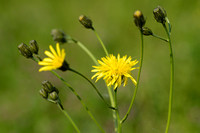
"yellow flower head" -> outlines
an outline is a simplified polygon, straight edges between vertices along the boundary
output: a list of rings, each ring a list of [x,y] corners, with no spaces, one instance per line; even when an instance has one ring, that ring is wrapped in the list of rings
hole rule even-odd
[[[121,58],[120,57],[119,53],[117,57],[117,58],[111,54],[112,55],[110,55],[106,57],[101,58],[102,61],[98,60],[99,66],[93,66],[95,69],[92,70],[92,72],[97,72],[92,78],[93,80],[96,76],[97,77],[96,82],[101,78],[103,78],[106,82],[107,86],[109,86],[114,85],[114,89],[121,86],[122,83],[124,83],[124,87],[127,83],[129,77],[135,85],[137,84],[136,80],[131,76],[131,71],[135,69],[138,69],[138,67],[134,67],[138,62],[137,60],[131,61],[133,59],[130,57],[127,58],[127,55],[126,55]]]
[[[61,68],[63,65],[65,61],[65,51],[64,49],[60,50],[60,48],[59,43],[56,44],[57,54],[56,52],[52,46],[51,44],[49,47],[50,51],[46,51],[44,52],[46,56],[47,54],[48,58],[44,58],[43,61],[38,62],[38,64],[44,66],[40,68],[39,71],[39,72],[44,71],[49,71],[55,69]]]

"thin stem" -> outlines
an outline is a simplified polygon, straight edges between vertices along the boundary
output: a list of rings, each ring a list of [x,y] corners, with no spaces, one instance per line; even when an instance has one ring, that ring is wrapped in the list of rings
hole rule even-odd
[[[39,60],[33,56],[31,59],[36,62],[39,62]]]
[[[124,117],[121,121],[122,124],[127,118],[132,108],[133,104],[134,103],[138,88],[140,79],[141,69],[142,71],[143,57],[143,35],[141,31],[141,50],[140,55],[141,53],[140,58],[139,70],[137,78],[137,83],[135,89],[133,93],[133,96],[128,110]]]
[[[166,20],[168,24],[169,32],[168,32],[170,36],[171,34],[171,29],[172,27],[168,18],[166,16]]]
[[[71,71],[79,75],[88,81],[93,87],[97,93],[106,105],[110,108],[115,109],[109,105],[99,91],[93,83],[85,76],[79,72],[71,68],[68,70]]]
[[[168,40],[161,37],[157,35],[153,34],[151,35],[154,37],[160,39],[166,42],[170,42]]]
[[[36,56],[39,61],[43,61],[42,60],[39,55],[36,55]]]
[[[168,116],[167,123],[165,133],[168,133],[169,128],[170,124],[171,117],[172,107],[172,100],[173,94],[174,78],[174,64],[173,53],[171,41],[170,34],[167,29],[166,25],[164,23],[163,26],[167,34],[169,40],[169,44],[170,60],[170,72],[171,70],[170,75],[170,85],[169,100],[168,112]],[[170,30],[170,27],[169,28]]]
[[[52,73],[62,81],[63,81],[63,83],[75,94],[73,95],[77,95],[76,96],[83,106],[91,118],[103,133],[105,133],[105,132],[98,122],[96,120],[92,114],[87,106],[83,101],[76,91],[62,78],[59,74],[54,71],[51,71]]]
[[[117,133],[121,133],[122,132],[120,120],[119,112],[117,100],[117,87],[114,92],[114,96],[115,106],[116,110],[115,110],[117,118]]]
[[[109,55],[107,50],[103,42],[98,34],[94,28],[93,30],[96,36],[103,48],[106,55],[108,56]]]
[[[94,62],[96,65],[99,65],[96,59],[92,53],[80,42],[74,39],[72,39],[72,41],[79,45],[89,56]],[[112,107],[114,107],[114,102],[113,93],[111,88],[107,86],[107,90],[109,95],[111,106]],[[116,128],[117,124],[116,126],[117,123],[117,119],[116,115],[115,110],[111,110],[113,111],[113,117],[115,125]],[[102,41],[96,32],[95,33],[101,44],[105,50],[106,51],[107,51]],[[106,52],[107,54],[106,55],[108,56],[108,52]],[[95,31],[94,28],[93,31]]]
[[[97,59],[95,57],[87,48],[86,46],[79,41],[78,41],[74,39],[72,39],[74,42],[75,43],[83,49],[89,56],[94,62],[97,66],[98,64]]]
[[[60,104],[57,104],[62,113],[67,117],[77,132],[78,133],[80,133],[80,131],[78,127],[77,126],[68,113],[64,110]]]
[[[115,103],[112,89],[111,87],[107,86],[107,90],[109,95],[110,101],[112,107],[115,107]],[[117,131],[118,122],[116,112],[115,110],[117,109],[113,110],[112,111],[113,115],[114,125],[115,129],[114,129],[116,133]]]

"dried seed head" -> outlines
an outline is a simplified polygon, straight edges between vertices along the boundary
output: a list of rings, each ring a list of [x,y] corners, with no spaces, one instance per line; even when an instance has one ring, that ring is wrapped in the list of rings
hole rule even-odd
[[[30,49],[25,43],[20,43],[22,44],[18,45],[18,49],[23,56],[27,58],[32,58],[33,56],[33,54]]]
[[[39,48],[37,43],[36,40],[32,40],[29,42],[30,46],[29,47],[32,52],[32,53],[37,54],[38,54],[38,52]]]
[[[86,28],[94,30],[92,29],[94,29],[92,25],[92,20],[85,16],[86,15],[82,15],[80,16],[79,17],[79,22]]]
[[[134,18],[135,25],[141,29],[145,24],[146,21],[141,11],[137,10],[138,11],[135,11],[133,16]]]
[[[155,18],[157,22],[164,24],[166,22],[165,17],[166,19],[167,14],[165,10],[165,9],[160,6],[159,6],[153,10],[154,18]]]

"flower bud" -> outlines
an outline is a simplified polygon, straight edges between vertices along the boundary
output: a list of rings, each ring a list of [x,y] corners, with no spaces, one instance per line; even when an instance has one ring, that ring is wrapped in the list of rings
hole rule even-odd
[[[18,44],[18,49],[23,56],[27,58],[32,58],[33,56],[33,55],[30,49],[26,44],[22,43],[19,45]]]
[[[49,94],[49,99],[53,100],[54,101],[58,100],[59,97],[57,92],[54,91]]]
[[[94,30],[94,29],[92,25],[92,20],[85,16],[86,15],[83,15],[79,16],[79,22],[86,28]]]
[[[67,42],[66,35],[63,31],[57,29],[53,29],[51,32],[51,34],[53,38],[53,39],[57,44],[57,42],[60,43],[66,43]]]
[[[165,9],[159,6],[153,10],[154,18],[155,18],[157,22],[164,24],[166,22],[165,18],[167,15]]]
[[[29,47],[32,52],[33,53],[38,54],[39,47],[38,46],[37,42],[34,40],[32,40],[29,42],[30,46]]]
[[[54,86],[54,91],[58,94],[59,94],[59,90],[55,87]]]
[[[147,27],[142,27],[142,31],[143,35],[147,35],[145,36],[152,35],[153,34],[152,30]]]
[[[141,11],[137,10],[138,11],[135,11],[133,16],[134,18],[135,25],[141,29],[145,24],[146,21]]]
[[[46,99],[47,99],[48,95],[48,91],[47,93],[44,89],[41,89],[39,92],[42,97]]]
[[[50,93],[55,90],[55,89],[51,83],[48,81],[46,80],[42,82],[42,86],[45,91],[49,93]]]

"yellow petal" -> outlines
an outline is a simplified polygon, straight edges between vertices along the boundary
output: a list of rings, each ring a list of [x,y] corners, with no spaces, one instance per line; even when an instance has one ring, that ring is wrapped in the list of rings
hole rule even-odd
[[[101,71],[97,69],[93,69],[93,70],[90,71],[92,72],[96,72]]]
[[[126,76],[124,79],[124,85],[122,86],[126,86],[128,81],[128,78]]]
[[[42,61],[38,62],[39,65],[51,65],[53,64],[48,62]]]
[[[118,86],[118,83],[115,83],[114,87],[114,91]]]
[[[61,53],[61,57],[64,61],[65,57],[66,53],[65,55],[65,51],[66,50],[62,49]]]
[[[44,58],[43,61],[46,62],[52,62],[54,61],[50,58]]]
[[[59,58],[61,55],[60,50],[61,52],[60,47],[58,42],[56,45],[56,47]]]
[[[132,77],[130,77],[130,78],[135,86],[137,85],[137,81]]]
[[[53,59],[55,59],[55,56],[51,53],[49,51],[45,51],[45,54],[49,57]]]
[[[55,67],[53,66],[46,66],[41,68],[40,67],[39,72],[44,71],[49,71],[55,69]]]
[[[58,56],[56,52],[52,46],[51,44],[50,47],[49,45],[50,50],[55,57],[57,57]]]

